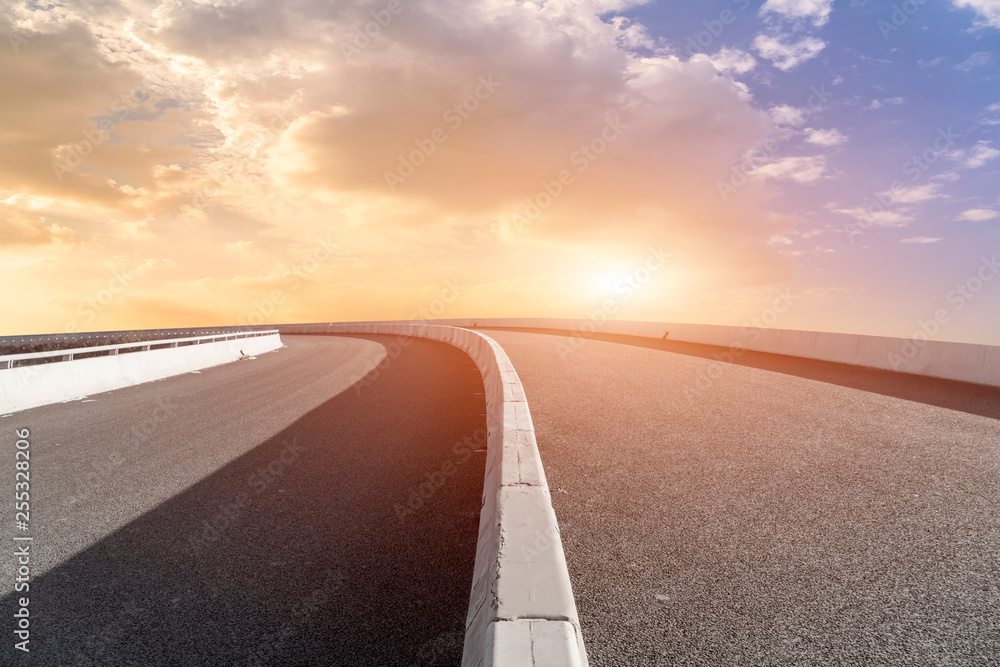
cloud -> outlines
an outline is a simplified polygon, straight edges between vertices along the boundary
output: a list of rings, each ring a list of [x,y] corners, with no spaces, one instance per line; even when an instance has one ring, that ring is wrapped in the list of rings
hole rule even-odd
[[[948,57],[944,56],[940,56],[929,61],[925,61],[921,59],[918,59],[918,66],[922,69],[927,69],[939,66],[948,60]]]
[[[995,28],[1000,28],[1000,0],[952,0],[953,6],[961,8],[971,8],[976,12],[981,20],[981,25],[988,26]]]
[[[990,209],[970,209],[963,212],[958,216],[957,220],[962,221],[982,222],[995,219],[1000,217],[1000,213]]]
[[[874,99],[864,110],[876,110],[881,108],[886,105],[890,105],[897,106],[905,103],[905,98],[901,97],[891,97],[893,98]]]
[[[935,243],[944,239],[941,237],[931,237],[920,236],[914,237],[901,239],[900,243],[909,244],[926,244]]]
[[[260,257],[262,253],[253,241],[241,240],[225,243],[222,246],[223,253],[236,257],[242,261],[250,261]]]
[[[608,234],[620,224],[633,224],[646,235],[648,211],[661,210],[661,220],[676,220],[700,208],[700,215],[725,226],[691,188],[712,169],[724,168],[734,146],[760,139],[767,123],[745,100],[740,89],[717,75],[716,67],[708,61],[632,55],[617,45],[615,27],[572,10],[562,14],[537,14],[527,6],[515,5],[499,19],[484,20],[485,3],[457,4],[445,23],[422,14],[417,6],[399,17],[399,32],[385,33],[386,49],[398,34],[407,38],[391,45],[402,54],[389,61],[372,46],[357,58],[357,67],[315,77],[313,112],[299,115],[274,150],[276,177],[307,191],[318,189],[335,197],[352,196],[372,203],[370,216],[384,224],[440,227],[446,215],[500,220],[499,231],[510,230],[506,221],[525,207],[525,202],[566,170],[575,181],[525,236],[551,239]],[[421,163],[390,193],[385,175],[408,173],[416,162]],[[424,27],[424,34],[411,35],[406,23],[411,17]],[[323,108],[336,100],[349,111],[330,115]],[[493,92],[480,88],[482,78],[493,82]],[[427,142],[436,128],[442,143]],[[617,116],[623,131],[608,128]],[[586,159],[593,144],[601,155]]]
[[[813,144],[823,146],[834,146],[846,143],[849,138],[834,128],[826,130],[806,128],[807,136],[806,141]]]
[[[939,193],[940,183],[928,183],[926,184],[906,187],[902,187],[880,193],[885,198],[889,199],[892,203],[901,204],[914,204],[944,197],[945,195]]]
[[[796,128],[800,127],[805,121],[808,110],[787,105],[780,105],[772,108],[768,111],[769,115],[776,124],[790,126]]]
[[[874,209],[870,211],[863,207],[857,207],[845,209],[829,207],[835,212],[852,217],[862,222],[867,226],[890,227],[904,227],[914,220],[913,216],[906,210],[898,210]]]
[[[1000,103],[995,103],[988,106],[984,110],[984,117],[980,122],[981,124],[988,125],[1000,125]]]
[[[71,243],[75,240],[72,230],[57,223],[47,223],[45,218],[30,211],[19,210],[8,206],[0,205],[0,249],[16,246],[43,246],[55,243]]]
[[[824,156],[785,157],[753,169],[750,173],[757,176],[761,176],[778,180],[789,180],[799,183],[812,183],[822,178],[826,171],[826,165]]]
[[[826,207],[834,212],[854,218],[864,227],[905,227],[915,220],[914,205],[946,196],[938,192],[941,183],[929,183],[921,185],[902,187],[877,193],[877,200],[867,205],[844,208],[840,208],[830,203]]]
[[[701,286],[772,284],[788,279],[793,266],[766,242],[794,223],[773,221],[761,178],[740,188],[738,207],[719,200],[715,184],[729,175],[732,157],[762,144],[774,125],[729,75],[749,72],[755,57],[736,48],[685,61],[652,48],[642,24],[608,16],[640,3],[623,1],[537,3],[441,0],[405,4],[387,25],[370,30],[372,2],[275,3],[228,0],[223,3],[164,3],[153,13],[114,2],[39,5],[21,12],[39,31],[17,54],[0,48],[0,89],[17,94],[0,112],[0,194],[21,192],[56,202],[43,213],[24,210],[2,219],[47,274],[33,273],[32,284],[78,294],[80,276],[109,256],[171,258],[168,278],[120,302],[137,304],[131,326],[162,326],[181,303],[198,307],[184,321],[215,312],[214,323],[246,314],[257,297],[249,286],[310,250],[311,239],[328,232],[359,259],[330,263],[321,279],[304,283],[277,318],[333,309],[346,318],[407,316],[422,292],[453,276],[488,285],[512,275],[531,275],[505,305],[469,296],[465,312],[492,312],[530,302],[534,311],[572,315],[585,305],[562,298],[569,276],[588,251],[627,256],[633,246],[665,245]],[[80,164],[59,183],[51,171],[54,156],[70,156],[101,120],[116,116],[115,103],[142,85],[150,96],[113,123],[107,139],[81,148]],[[807,161],[764,167],[762,173],[807,183],[823,166]],[[563,190],[522,228],[510,223],[557,187]],[[401,161],[414,169],[392,190],[385,174],[400,173]],[[66,320],[65,312],[25,326],[50,328]],[[219,279],[217,291],[204,289],[208,271]],[[16,277],[0,266],[0,283]],[[0,33],[10,26],[3,13]],[[191,244],[192,232],[206,243]],[[573,183],[559,184],[565,171]]]
[[[107,142],[93,141],[98,134],[89,119],[108,116],[113,103],[141,83],[139,76],[105,58],[95,37],[84,24],[71,22],[50,32],[36,34],[15,52],[5,40],[0,53],[0,90],[7,91],[0,109],[0,127],[17,130],[0,133],[0,191],[27,192],[55,197],[65,197],[109,207],[127,207],[135,196],[117,187],[114,181],[94,170],[81,170],[59,175],[54,169],[54,149],[63,146],[90,154],[108,149]],[[10,30],[0,15],[0,35]],[[145,158],[136,155],[140,164]]]
[[[833,0],[767,0],[760,10],[760,15],[776,14],[784,19],[801,20],[811,20],[814,26],[819,27],[826,23],[832,10]]]
[[[816,57],[826,46],[825,42],[815,37],[805,37],[792,43],[790,35],[769,36],[761,34],[756,37],[753,44],[761,57],[771,61],[774,66],[783,71],[790,71],[802,63]]]
[[[992,54],[988,52],[977,52],[961,63],[954,66],[954,69],[962,71],[970,71],[975,68],[988,65],[992,62],[993,58]]]
[[[609,21],[619,32],[618,43],[624,47],[630,49],[645,49],[654,50],[657,46],[656,41],[648,32],[645,26],[640,23],[634,22],[624,17],[618,16],[613,18]]]
[[[756,59],[749,53],[742,50],[725,47],[709,58],[713,65],[721,72],[734,72],[737,74],[742,74],[754,69],[757,63]]]
[[[956,162],[969,169],[973,169],[981,167],[987,162],[1000,156],[1000,151],[992,147],[992,142],[985,140],[981,140],[974,146],[968,149],[957,149],[948,153],[947,157]]]

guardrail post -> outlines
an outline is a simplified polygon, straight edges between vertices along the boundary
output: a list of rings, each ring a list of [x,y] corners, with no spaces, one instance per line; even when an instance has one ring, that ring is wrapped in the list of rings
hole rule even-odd
[[[13,360],[4,360],[0,365],[0,369],[9,369],[13,368]]]
[[[61,361],[69,361],[73,360],[74,355],[72,354],[61,355]]]
[[[149,351],[150,349],[150,345],[146,344],[148,345],[144,345],[141,347],[141,351]]]

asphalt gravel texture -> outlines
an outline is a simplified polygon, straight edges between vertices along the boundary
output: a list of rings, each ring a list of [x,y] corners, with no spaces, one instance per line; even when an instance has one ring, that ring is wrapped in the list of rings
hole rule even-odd
[[[748,351],[727,364],[723,348],[600,334],[587,339],[538,332],[483,330],[504,346],[525,387],[558,520],[591,666],[636,665],[1000,665],[1000,393],[999,389]]]
[[[451,345],[421,340],[397,347],[393,336],[283,336],[286,347],[251,359],[0,418],[0,446],[13,498],[14,428],[31,429],[31,508],[30,655],[13,649],[14,612],[23,593],[13,592],[14,556],[2,566],[4,647],[0,647],[0,665],[186,665],[458,665],[474,564],[485,455],[485,403],[481,376],[469,357]],[[13,501],[0,510],[6,544],[13,545]]]

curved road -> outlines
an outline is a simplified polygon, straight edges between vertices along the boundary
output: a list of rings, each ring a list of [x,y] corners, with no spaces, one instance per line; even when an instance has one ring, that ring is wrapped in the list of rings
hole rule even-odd
[[[734,364],[715,360],[720,348],[615,336],[571,340],[566,335],[506,330],[484,330],[505,348],[525,387],[558,520],[591,665],[1000,665],[1000,390],[775,355],[747,353]]]
[[[745,353],[734,365],[717,360],[719,348],[614,336],[572,340],[564,334],[492,330],[517,369],[528,395],[592,665],[992,665],[1000,654],[1000,390],[767,354]],[[482,379],[460,350],[416,339],[398,359],[384,359],[389,336],[285,336],[286,348],[243,362],[0,418],[0,440],[10,461],[14,427],[32,429],[32,662],[49,665],[457,665],[472,572],[484,460]],[[9,649],[0,653],[1,664],[21,664]],[[3,609],[16,606],[8,577]],[[4,505],[0,521],[12,526],[11,508]],[[356,381],[381,360],[384,368]]]
[[[73,665],[439,665],[459,662],[475,551],[485,455],[483,384],[476,367],[462,351],[440,343],[416,340],[396,359],[386,358],[387,337],[284,336],[285,348],[252,359],[0,418],[3,458],[13,470],[13,429],[31,429],[31,654],[23,655],[8,641],[0,650],[0,664]],[[10,639],[16,602],[8,555],[2,570],[4,632]],[[0,512],[9,546],[13,503],[8,501]],[[356,382],[382,360],[383,368]]]

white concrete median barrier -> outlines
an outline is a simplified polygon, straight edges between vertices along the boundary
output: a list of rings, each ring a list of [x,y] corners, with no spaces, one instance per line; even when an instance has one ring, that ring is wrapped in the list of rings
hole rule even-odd
[[[235,361],[244,355],[252,356],[280,348],[282,344],[277,330],[266,331],[234,332],[203,336],[0,356],[0,415],[82,397]],[[30,363],[48,359],[47,363]]]
[[[369,323],[278,325],[282,334],[382,334],[425,338],[451,344],[465,351],[477,365],[484,380],[487,408],[487,457],[474,574],[466,625],[463,667],[586,667],[587,659],[559,533],[523,387],[505,352],[496,342],[481,333],[461,328],[414,323]]]
[[[567,622],[519,620],[510,622],[492,624],[487,637],[484,666],[488,667],[508,665],[536,665],[548,667],[577,667],[582,664],[574,650],[575,632],[573,625]]]

